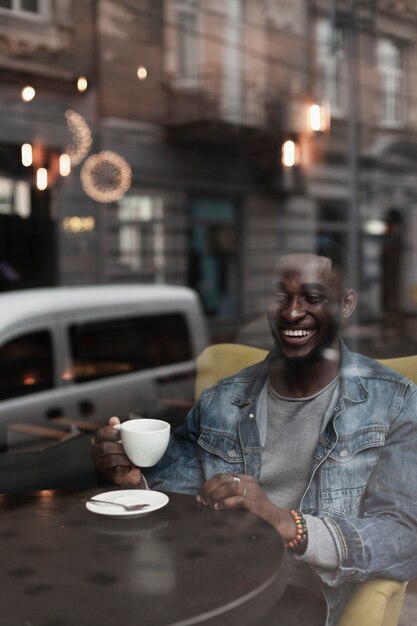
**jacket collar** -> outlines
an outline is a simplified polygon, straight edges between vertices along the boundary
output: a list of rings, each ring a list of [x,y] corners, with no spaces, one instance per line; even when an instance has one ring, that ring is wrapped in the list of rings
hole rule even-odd
[[[341,364],[340,369],[340,392],[343,397],[351,402],[356,403],[364,401],[368,398],[369,394],[361,378],[357,361],[361,357],[350,351],[341,339],[339,343],[340,347]],[[233,377],[234,381],[247,382],[248,386],[243,391],[238,393],[233,400],[233,403],[239,406],[244,406],[255,402],[261,390],[267,379],[270,361],[274,358],[274,348],[262,362],[246,369]]]
[[[340,394],[347,400],[354,403],[358,403],[366,400],[369,395],[361,377],[359,367],[357,362],[362,357],[350,351],[342,340],[339,341],[340,349]],[[263,361],[240,372],[232,378],[234,382],[247,382],[248,386],[234,397],[233,403],[239,406],[244,406],[255,402],[261,390],[267,379],[270,361],[274,358],[274,348],[266,357]]]
[[[364,401],[368,398],[369,394],[365,386],[361,377],[357,361],[361,356],[350,352],[342,340],[340,340],[341,369],[340,388],[341,395],[346,399],[352,402],[356,403]]]

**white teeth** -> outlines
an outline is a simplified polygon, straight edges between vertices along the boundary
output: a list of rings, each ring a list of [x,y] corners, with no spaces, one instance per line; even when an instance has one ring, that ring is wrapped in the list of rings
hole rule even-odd
[[[307,336],[311,334],[312,330],[295,330],[285,329],[282,331],[285,336],[292,337],[303,337]]]

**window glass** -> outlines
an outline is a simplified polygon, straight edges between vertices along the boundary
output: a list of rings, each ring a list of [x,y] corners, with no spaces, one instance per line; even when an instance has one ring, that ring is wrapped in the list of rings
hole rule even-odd
[[[49,0],[0,0],[0,8],[4,8],[18,13],[21,12],[31,13],[35,15],[40,15],[48,13],[49,4]]]
[[[118,203],[117,215],[118,221],[118,245],[119,251],[118,260],[121,265],[133,271],[138,270],[148,270],[154,273],[155,280],[163,282],[165,276],[164,243],[163,210],[163,201],[161,197],[143,196],[133,194],[123,197]]]
[[[3,177],[0,177],[0,214],[15,215],[24,218],[30,217],[31,213],[31,208],[30,187],[28,183],[24,181],[17,181]]]
[[[73,378],[76,383],[142,370],[189,360],[192,356],[191,344],[185,317],[179,313],[119,318],[111,320],[92,322],[71,325],[69,330],[71,351],[73,362]]]
[[[176,6],[175,14],[177,59],[177,75],[179,80],[190,86],[197,86],[199,78],[196,72],[198,64],[198,54],[199,50],[198,35],[198,25],[197,20],[198,8],[197,3],[193,0],[176,0],[175,6]]]
[[[54,369],[52,339],[49,331],[41,331],[33,333],[26,334],[16,338],[0,346],[0,399],[2,400],[46,390],[54,387],[53,376]]]
[[[316,25],[317,57],[318,71],[318,96],[320,100],[326,101],[330,104],[332,115],[344,115],[346,91],[346,73],[345,50],[346,46],[343,30],[339,28],[333,28],[329,19],[319,19]]]
[[[22,10],[28,11],[36,13],[39,12],[39,1],[37,0],[21,0],[21,6]]]
[[[378,42],[378,62],[380,77],[381,103],[381,121],[388,123],[392,123],[397,124],[402,122],[404,117],[404,83],[403,52],[401,46],[396,42],[390,39],[384,38]]]

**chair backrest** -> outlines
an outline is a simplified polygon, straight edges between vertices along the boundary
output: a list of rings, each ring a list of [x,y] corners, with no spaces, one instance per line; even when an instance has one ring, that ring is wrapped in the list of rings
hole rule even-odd
[[[377,360],[381,363],[387,366],[405,376],[409,378],[413,382],[417,385],[417,356],[411,356],[402,357],[387,359],[383,359]]]
[[[269,351],[241,344],[223,343],[219,343],[207,347],[199,356],[197,360],[197,370],[195,394],[196,401],[200,396],[203,390],[224,378],[231,375],[248,366],[258,362],[264,359]]]
[[[195,398],[198,399],[204,389],[214,384],[221,379],[231,375],[246,367],[256,363],[264,359],[268,352],[267,350],[241,344],[223,343],[219,343],[207,347],[199,356],[197,360],[197,372],[195,394]],[[380,363],[384,364],[407,377],[417,384],[417,356],[408,356],[396,358],[379,360]]]

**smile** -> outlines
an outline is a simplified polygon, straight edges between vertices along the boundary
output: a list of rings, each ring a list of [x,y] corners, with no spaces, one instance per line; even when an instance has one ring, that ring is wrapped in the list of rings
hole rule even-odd
[[[292,329],[283,329],[282,332],[285,336],[290,337],[306,337],[312,334],[313,330],[312,329],[306,330],[308,329],[296,329],[298,330]]]

